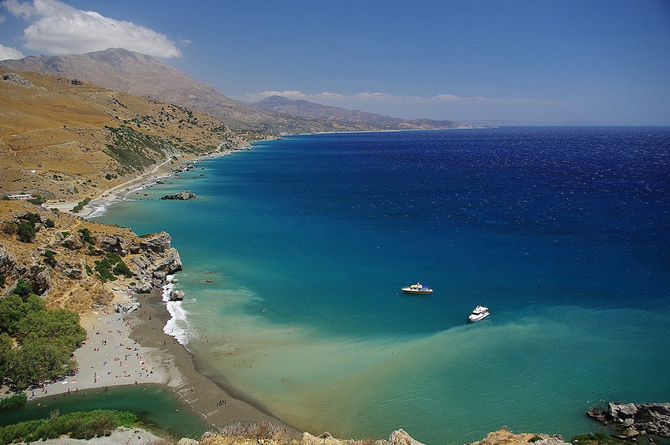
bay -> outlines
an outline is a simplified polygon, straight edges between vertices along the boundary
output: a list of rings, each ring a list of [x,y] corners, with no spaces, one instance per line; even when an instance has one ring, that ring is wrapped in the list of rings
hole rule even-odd
[[[175,309],[178,317],[168,326],[207,367],[210,377],[226,382],[299,429],[318,434],[326,430],[339,437],[385,437],[400,427],[424,443],[475,441],[506,424],[511,430],[573,435],[601,428],[583,415],[589,407],[612,400],[643,402],[670,400],[669,292],[670,284],[670,130],[666,128],[562,128],[552,127],[290,136],[280,141],[255,143],[252,150],[198,162],[194,171],[129,195],[131,201],[112,206],[98,220],[130,226],[137,234],[168,230],[185,264],[176,284],[187,296]],[[398,288],[419,281],[436,289],[431,296],[407,296]],[[490,307],[491,316],[479,323],[467,325],[467,316],[477,303]],[[190,189],[198,198],[181,202],[159,200],[160,196]]]

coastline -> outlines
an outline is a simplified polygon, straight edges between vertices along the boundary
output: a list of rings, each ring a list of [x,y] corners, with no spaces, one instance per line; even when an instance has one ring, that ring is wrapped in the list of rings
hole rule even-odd
[[[94,311],[81,315],[81,324],[87,331],[87,338],[83,345],[74,352],[79,367],[75,375],[40,389],[25,391],[31,401],[86,390],[100,391],[112,386],[155,384],[167,386],[182,401],[203,418],[214,430],[235,423],[251,423],[269,421],[288,431],[298,432],[293,428],[286,425],[262,407],[245,400],[234,390],[212,380],[199,371],[194,356],[175,337],[163,331],[171,318],[162,294],[164,289],[155,289],[149,294],[135,294],[134,298],[140,303],[139,309],[122,315],[113,311],[111,307],[101,311]],[[181,172],[181,168],[160,169],[171,162],[170,158],[149,172],[104,191],[89,202],[77,215],[84,218],[90,217],[101,209],[124,200],[127,194],[153,185],[158,179],[171,177]],[[239,150],[230,150],[192,159],[182,165],[189,165],[208,158],[229,155]],[[130,293],[124,289],[113,288],[115,296],[113,303],[130,300]],[[45,204],[45,206],[69,213],[76,203]]]

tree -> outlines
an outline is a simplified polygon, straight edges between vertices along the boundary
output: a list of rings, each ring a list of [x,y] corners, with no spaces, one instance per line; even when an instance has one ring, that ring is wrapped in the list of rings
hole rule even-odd
[[[18,324],[17,329],[17,338],[23,344],[42,339],[48,339],[64,350],[68,351],[72,351],[82,343],[86,337],[86,330],[80,326],[78,314],[62,309],[50,311],[36,311],[28,313]]]
[[[25,300],[27,296],[32,293],[32,282],[22,279],[18,279],[16,286],[12,293],[17,295],[21,297],[21,298]]]
[[[58,377],[62,377],[73,372],[76,368],[76,361],[70,357],[70,353],[65,351],[48,339],[41,339],[24,344],[21,348],[14,351],[10,358],[6,376],[13,380],[17,388],[22,389],[32,385]]]
[[[14,294],[6,297],[0,300],[0,332],[5,332],[10,335],[14,335],[18,332],[18,328],[23,319],[31,312],[42,312],[46,311],[45,303],[38,297],[30,294],[25,300],[18,295]]]
[[[3,332],[4,333],[0,333],[0,381],[4,380],[5,375],[4,374],[7,364],[10,358],[12,352],[13,344],[12,340],[8,334]]]

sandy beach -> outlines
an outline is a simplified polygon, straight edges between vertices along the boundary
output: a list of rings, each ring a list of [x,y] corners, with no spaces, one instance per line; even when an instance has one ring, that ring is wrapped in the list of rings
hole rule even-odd
[[[84,344],[74,352],[79,367],[75,375],[64,380],[47,385],[42,389],[27,391],[28,397],[32,400],[86,390],[103,390],[107,387],[123,385],[160,384],[171,388],[176,395],[211,424],[213,430],[237,422],[250,422],[269,421],[292,430],[263,409],[232,395],[230,391],[201,374],[190,352],[171,336],[164,333],[163,329],[170,317],[162,298],[160,290],[156,289],[149,295],[135,295],[141,305],[139,310],[122,315],[115,312],[110,307],[103,311],[93,311],[82,316],[81,324],[87,331],[87,338]],[[148,173],[106,191],[92,200],[78,215],[83,217],[90,216],[99,206],[106,206],[124,199],[128,192],[151,185],[160,177],[166,177],[175,174],[164,171],[170,161],[166,161]],[[69,212],[77,203],[52,203],[45,206]],[[128,298],[127,291],[115,289],[115,303]]]
[[[82,317],[82,324],[87,330],[88,335],[84,344],[74,352],[78,365],[78,370],[74,376],[48,385],[41,389],[26,391],[29,399],[38,401],[42,398],[93,390],[103,392],[107,386],[161,384],[171,388],[177,397],[210,424],[213,430],[238,422],[250,422],[271,421],[287,429],[292,430],[264,410],[234,396],[224,388],[198,372],[194,359],[188,350],[173,338],[162,331],[169,316],[160,293],[156,291],[150,294],[137,296],[142,305],[139,310],[123,315],[109,311],[95,312]]]

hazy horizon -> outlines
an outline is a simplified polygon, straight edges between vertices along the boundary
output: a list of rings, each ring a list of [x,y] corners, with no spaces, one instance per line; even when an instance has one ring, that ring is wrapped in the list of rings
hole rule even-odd
[[[575,122],[597,125],[670,125],[670,4],[665,0],[568,2],[424,1],[411,4],[400,1],[347,0],[336,2],[200,2],[197,7],[181,1],[24,0],[0,1],[0,60],[42,54],[83,53],[117,47],[155,56],[236,100],[249,103],[274,95],[407,119],[422,118],[478,123],[551,125]]]

